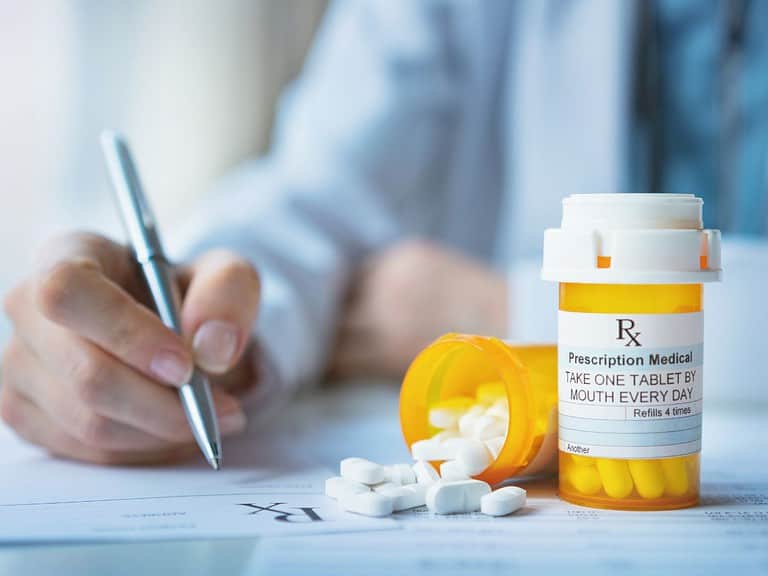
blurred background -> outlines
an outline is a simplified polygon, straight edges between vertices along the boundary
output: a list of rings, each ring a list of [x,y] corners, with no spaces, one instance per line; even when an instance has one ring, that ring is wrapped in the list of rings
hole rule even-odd
[[[66,2],[26,2],[0,0],[0,70],[4,70],[0,99],[0,174],[2,178],[0,218],[0,293],[5,293],[29,265],[42,241],[57,231],[81,227],[114,235],[120,228],[98,146],[98,132],[106,126],[127,133],[162,228],[171,228],[221,174],[248,156],[263,152],[268,145],[274,106],[281,89],[297,74],[326,4],[326,0],[131,0],[70,0]],[[9,335],[8,321],[0,314],[0,348]]]
[[[42,241],[59,231],[84,228],[121,238],[121,229],[108,185],[97,139],[102,128],[113,127],[128,135],[162,229],[171,231],[215,180],[245,158],[264,152],[269,145],[271,124],[278,95],[298,73],[326,7],[326,0],[119,0],[40,2],[0,0],[0,70],[4,71],[0,99],[0,295],[25,274]],[[708,389],[708,398],[719,402],[768,400],[768,387],[764,386],[766,365],[755,361],[765,349],[765,337],[744,339],[745,323],[766,321],[766,308],[750,304],[764,301],[765,267],[754,266],[765,254],[753,241],[730,241],[724,250],[726,283],[707,287],[707,377],[722,384]],[[518,326],[528,339],[550,339],[554,331],[553,295],[541,291],[536,261],[529,271],[531,289],[518,295],[530,317],[522,316]],[[0,313],[0,349],[9,337],[8,320]],[[536,310],[553,310],[553,321],[545,323]],[[757,378],[742,378],[746,367],[759,371]]]

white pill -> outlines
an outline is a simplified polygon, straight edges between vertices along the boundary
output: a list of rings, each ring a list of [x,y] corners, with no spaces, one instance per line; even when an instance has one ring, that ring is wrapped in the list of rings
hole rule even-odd
[[[427,491],[425,502],[430,511],[437,514],[446,514],[474,512],[480,510],[481,498],[486,494],[490,493],[490,487],[487,483],[477,480],[465,480],[449,482],[439,482],[429,487]]]
[[[427,461],[419,460],[412,467],[416,477],[418,485],[419,484],[428,486],[440,480],[440,476],[433,466]]]
[[[469,476],[465,473],[463,468],[460,463],[454,460],[448,460],[441,463],[440,468],[440,474],[441,480],[451,481],[458,480],[464,480],[469,479]]]
[[[465,437],[472,437],[474,433],[475,426],[481,414],[477,414],[472,412],[468,412],[459,419],[458,425],[460,434]]]
[[[339,503],[344,510],[367,516],[378,517],[391,515],[393,511],[394,502],[393,498],[374,492],[354,494],[344,496],[339,499]]]
[[[381,493],[393,499],[393,507],[394,511],[400,511],[414,508],[425,505],[426,492],[428,487],[422,484],[412,484],[408,485],[395,487]]]
[[[402,485],[412,484],[416,482],[416,476],[410,464],[393,464],[395,465],[385,466],[385,477],[387,481]]]
[[[500,399],[495,402],[486,410],[485,414],[491,416],[504,420],[508,421],[509,417],[509,407],[507,399]]]
[[[455,448],[451,448],[450,440],[445,442],[441,442],[433,439],[427,439],[414,442],[411,446],[411,452],[414,460],[424,460],[431,461],[452,459],[455,455]]]
[[[473,438],[483,441],[494,437],[506,435],[507,427],[506,422],[498,418],[484,414],[475,421],[473,429]]]
[[[389,489],[401,487],[401,484],[387,481],[381,483],[370,486],[370,489],[375,492],[383,493]]]
[[[458,419],[462,413],[455,410],[441,409],[430,409],[428,416],[428,420],[431,426],[443,429],[451,429],[457,426]]]
[[[343,459],[340,464],[340,475],[345,478],[369,485],[381,483],[385,480],[385,470],[383,466],[362,458],[353,458]]]
[[[458,430],[442,430],[442,431],[432,436],[432,439],[441,442],[443,442],[450,439],[454,439],[460,437]]]
[[[325,492],[326,496],[334,499],[338,499],[343,495],[349,495],[369,492],[370,488],[366,485],[340,476],[328,478],[325,483]]]
[[[513,486],[508,486],[496,490],[481,497],[481,513],[491,516],[504,516],[512,513],[518,510],[524,506],[526,502],[526,491],[521,488]]]
[[[484,442],[487,448],[494,460],[497,458],[506,440],[506,436],[500,436],[488,439]]]
[[[459,447],[455,458],[468,476],[474,476],[481,473],[491,464],[492,460],[491,455],[483,442],[476,440],[468,440]]]

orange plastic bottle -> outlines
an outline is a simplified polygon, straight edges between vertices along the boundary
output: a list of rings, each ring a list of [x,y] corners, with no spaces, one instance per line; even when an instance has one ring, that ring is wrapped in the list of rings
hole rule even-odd
[[[559,493],[563,499],[586,506],[627,510],[658,510],[694,506],[699,500],[699,464],[703,383],[703,339],[702,282],[720,279],[719,231],[702,229],[702,201],[690,195],[643,194],[609,195],[575,195],[564,200],[562,227],[545,233],[543,277],[560,282],[558,351],[559,407]]]
[[[557,354],[555,346],[511,345],[495,338],[460,334],[446,334],[422,351],[412,363],[402,384],[400,400],[400,421],[404,437],[409,448],[414,442],[435,436],[441,430],[429,424],[430,408],[450,398],[462,398],[485,407],[500,399],[508,412],[509,426],[500,449],[488,468],[475,477],[493,484],[514,476],[531,475],[555,470],[557,462]]]

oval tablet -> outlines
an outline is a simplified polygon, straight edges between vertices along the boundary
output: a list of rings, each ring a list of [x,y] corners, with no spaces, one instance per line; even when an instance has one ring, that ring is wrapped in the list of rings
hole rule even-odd
[[[440,476],[441,480],[466,480],[470,477],[465,473],[463,468],[460,463],[454,460],[448,460],[441,463],[440,468]]]
[[[477,480],[463,480],[465,481],[440,482],[433,484],[427,491],[425,503],[430,511],[437,514],[448,514],[474,512],[480,510],[482,496],[489,493],[491,489],[487,483]]]
[[[440,476],[433,466],[428,461],[419,460],[412,467],[416,477],[418,484],[426,485],[430,485],[440,480]]]
[[[368,485],[379,484],[385,480],[385,470],[383,466],[362,458],[350,457],[341,461],[340,466],[340,476]]]
[[[344,510],[367,516],[380,517],[392,515],[394,502],[392,498],[376,492],[369,492],[360,494],[346,495],[339,499],[339,503]]]
[[[473,476],[481,473],[490,465],[492,460],[491,455],[483,442],[472,439],[466,439],[459,447],[456,454],[455,459],[461,466],[465,473],[469,476]]]
[[[328,478],[325,483],[325,492],[326,496],[334,499],[338,499],[344,495],[350,495],[369,492],[370,488],[366,485],[340,476]]]
[[[401,486],[381,492],[384,495],[393,499],[393,507],[394,511],[400,511],[415,508],[424,505],[428,486],[421,484],[409,484],[411,485]]]
[[[481,497],[481,513],[491,516],[504,516],[512,513],[525,506],[527,493],[524,489],[514,486],[508,486],[496,490]]]
[[[385,466],[385,476],[387,481],[402,485],[412,484],[416,482],[416,476],[410,464],[393,464],[395,465]]]
[[[432,439],[426,439],[414,442],[411,446],[411,452],[414,459],[419,460],[433,461],[453,459],[455,455],[456,451],[452,443],[452,439],[442,442]]]

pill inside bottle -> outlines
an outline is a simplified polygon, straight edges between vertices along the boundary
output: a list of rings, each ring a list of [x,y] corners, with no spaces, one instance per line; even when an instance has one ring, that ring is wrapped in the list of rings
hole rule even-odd
[[[454,478],[476,478],[492,484],[517,476],[553,472],[557,465],[557,354],[555,346],[529,345],[513,345],[492,337],[451,333],[441,337],[421,352],[412,363],[403,381],[400,400],[400,421],[404,437],[415,458],[428,461]]]

